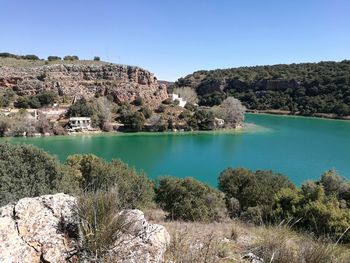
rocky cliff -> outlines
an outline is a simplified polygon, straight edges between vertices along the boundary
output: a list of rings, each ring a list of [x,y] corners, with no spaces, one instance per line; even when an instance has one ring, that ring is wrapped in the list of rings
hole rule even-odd
[[[5,263],[11,263],[16,262],[20,263],[59,262],[90,262],[84,257],[83,238],[79,229],[79,218],[75,198],[64,194],[57,194],[55,195],[48,195],[35,198],[25,198],[20,200],[16,203],[12,203],[0,208],[0,262]],[[167,231],[163,226],[155,224],[151,224],[146,221],[142,212],[138,210],[125,210],[116,215],[121,227],[120,229],[121,233],[113,246],[110,250],[110,255],[111,262],[130,263],[142,262],[145,263],[153,263],[162,262],[166,248],[170,241],[170,237]]]
[[[14,67],[0,66],[0,88],[11,88],[19,95],[32,95],[44,90],[52,90],[61,96],[66,95],[71,96],[82,95],[89,99],[96,95],[102,96],[111,95],[118,102],[131,102],[137,97],[142,97],[146,103],[157,104],[168,97],[165,85],[158,83],[156,77],[148,71],[138,67],[112,64],[56,64],[52,65],[46,65],[34,67]]]

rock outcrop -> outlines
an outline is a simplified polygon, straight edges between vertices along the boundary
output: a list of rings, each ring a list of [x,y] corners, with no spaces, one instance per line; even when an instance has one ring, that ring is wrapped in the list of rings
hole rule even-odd
[[[82,244],[83,244],[79,229],[79,220],[75,198],[64,194],[58,194],[54,195],[49,195],[33,198],[25,198],[20,200],[16,203],[10,204],[0,208],[0,262],[5,263],[22,262],[20,263],[51,262],[88,262],[83,256],[84,254]],[[162,226],[148,223],[145,219],[143,213],[138,210],[125,210],[116,216],[120,222],[121,230],[119,236],[111,250],[109,257],[113,262],[128,263],[138,262],[147,263],[155,263],[162,262],[166,248],[170,241],[170,237],[166,229]]]
[[[122,102],[131,102],[136,98],[140,96],[149,104],[157,104],[168,97],[166,85],[158,83],[156,77],[148,71],[138,67],[112,64],[102,64],[98,65],[94,64],[56,64],[37,67],[0,67],[0,88],[11,88],[19,95],[32,95],[44,90],[51,90],[62,96],[65,95],[71,96],[82,95],[87,98],[95,96],[103,96],[110,95],[114,97],[115,101]]]
[[[76,208],[75,198],[62,194],[55,195],[49,195],[36,198],[25,198],[20,200],[14,204],[8,204],[0,209],[0,262],[5,263],[19,262],[23,263],[46,262],[78,262],[76,255],[79,247],[78,234],[78,220],[75,212]]]

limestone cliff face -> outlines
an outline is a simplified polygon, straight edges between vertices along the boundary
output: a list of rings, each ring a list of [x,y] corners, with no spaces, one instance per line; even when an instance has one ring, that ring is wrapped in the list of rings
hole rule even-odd
[[[130,102],[139,96],[143,98],[146,103],[155,104],[159,103],[168,97],[165,85],[158,83],[156,77],[148,71],[138,67],[112,64],[90,65],[76,64],[59,64],[55,65],[49,65],[37,67],[0,67],[0,88],[11,88],[19,95],[32,95],[44,90],[51,90],[62,96],[65,95],[71,96],[80,95],[90,98],[96,95],[104,96],[109,95],[113,96],[115,101],[124,102]]]

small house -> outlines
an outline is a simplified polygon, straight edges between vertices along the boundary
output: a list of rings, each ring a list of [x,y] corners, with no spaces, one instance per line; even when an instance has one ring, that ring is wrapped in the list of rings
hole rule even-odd
[[[78,130],[90,130],[91,128],[91,118],[89,117],[71,117],[69,120],[70,131],[71,130],[73,131]]]

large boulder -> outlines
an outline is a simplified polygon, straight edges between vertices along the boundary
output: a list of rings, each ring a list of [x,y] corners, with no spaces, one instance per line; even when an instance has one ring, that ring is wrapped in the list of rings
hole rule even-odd
[[[116,243],[113,252],[116,258],[121,262],[135,263],[144,262],[154,263],[159,262],[163,262],[166,249],[170,242],[170,236],[164,226],[149,223],[144,217],[144,213],[139,210],[124,210],[119,215],[120,224],[122,227],[122,234],[118,239]]]
[[[76,198],[63,194],[58,194],[54,195],[49,195],[33,198],[25,198],[0,208],[0,263],[21,262],[21,263],[50,262],[76,262],[85,261],[82,255],[84,255],[82,244],[83,244],[79,229],[79,220],[77,209]],[[166,229],[162,226],[150,223],[144,218],[144,214],[139,210],[125,210],[116,215],[121,227],[120,234],[113,247],[111,248],[109,257],[112,262],[129,263],[137,262],[146,263],[155,263],[162,262],[166,248],[170,241],[170,236]]]
[[[17,262],[27,263],[38,262],[58,262],[77,261],[77,254],[79,246],[78,237],[78,219],[76,213],[76,203],[75,198],[64,194],[58,194],[54,195],[48,195],[35,198],[24,198],[13,204],[8,204],[0,209],[0,262],[4,263]]]

